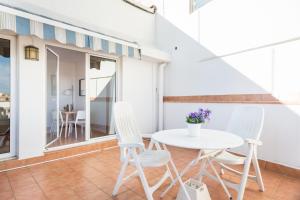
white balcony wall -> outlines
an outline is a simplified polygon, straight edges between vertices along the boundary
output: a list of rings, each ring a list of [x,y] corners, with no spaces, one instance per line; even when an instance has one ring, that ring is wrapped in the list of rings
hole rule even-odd
[[[246,0],[242,1],[230,0],[226,1],[218,0],[213,0],[192,14],[189,13],[189,1],[158,0],[159,11],[160,15],[156,16],[156,45],[171,55],[172,62],[166,67],[165,76],[165,96],[211,95],[232,94],[259,94],[270,93],[280,100],[288,98],[299,101],[300,97],[299,77],[298,79],[300,58],[298,54],[300,50],[300,29],[298,25],[300,21],[299,12],[300,2],[295,0],[288,0],[284,2],[267,0],[262,1],[256,0]],[[296,168],[300,168],[300,158],[296,156],[300,153],[300,147],[296,141],[300,141],[300,105],[263,105],[266,110],[266,121],[264,126],[262,139],[265,144],[260,149],[260,158]],[[236,104],[187,104],[165,103],[165,119],[164,128],[178,128],[186,126],[184,122],[186,113],[201,106],[210,108],[213,112],[212,120],[208,126],[211,128],[224,129],[229,115]]]
[[[49,1],[33,0],[4,0],[0,2],[3,3],[54,19],[69,23],[103,33],[108,35],[120,37],[126,40],[132,41],[136,41],[140,43],[147,44],[153,43],[154,35],[154,15],[143,11],[132,6],[126,3],[122,0],[84,0],[86,1],[78,0],[53,0]]]
[[[129,102],[133,107],[134,113],[136,116],[139,127],[142,134],[150,134],[157,131],[157,101],[158,99],[156,90],[157,86],[157,73],[158,67],[156,63],[148,62],[140,60],[129,58],[124,58],[122,64],[122,83],[124,83],[122,86],[122,100]]]
[[[18,67],[17,65],[18,95],[18,120],[17,143],[17,156],[21,159],[43,155],[46,132],[46,70],[45,49],[45,45],[43,41],[38,39],[32,39],[29,37],[18,37],[17,46],[17,50],[18,54],[17,59]],[[24,60],[24,47],[27,45],[32,45],[32,43],[39,48],[39,61]]]

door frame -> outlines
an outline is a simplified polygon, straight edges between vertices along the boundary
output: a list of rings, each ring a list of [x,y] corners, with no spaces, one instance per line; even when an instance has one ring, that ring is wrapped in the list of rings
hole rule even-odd
[[[46,52],[45,56],[46,60],[46,83],[47,81],[48,73],[47,74],[48,68],[48,51],[54,55],[57,59],[56,68],[56,120],[56,135],[57,137],[53,140],[51,142],[47,143],[47,133],[48,135],[47,125],[45,126],[46,130],[45,145],[44,145],[46,148],[57,140],[59,139],[59,133],[60,135],[59,129],[60,115],[59,110],[59,106],[60,94],[59,89],[60,83],[59,78],[60,80],[60,57],[58,53],[57,53],[47,45],[46,48]],[[46,101],[46,124],[48,124],[48,115],[47,117],[48,111],[48,107],[47,100]],[[49,92],[47,91],[48,87],[48,83],[47,82],[46,84],[46,92]],[[46,99],[48,99],[48,96],[46,95],[47,98]]]
[[[10,152],[0,154],[0,159],[3,159],[11,157],[16,156],[16,142],[17,122],[17,90],[18,92],[17,83],[17,73],[16,60],[17,62],[16,55],[16,37],[7,35],[0,34],[0,38],[8,40],[10,40],[10,94],[10,144]]]
[[[119,56],[112,55],[97,51],[94,51],[90,49],[85,49],[73,46],[69,46],[51,41],[45,41],[45,47],[50,46],[62,48],[70,50],[78,51],[82,53],[85,53],[85,59],[86,57],[85,64],[86,64],[85,68],[87,71],[87,66],[90,66],[89,65],[89,59],[87,59],[90,55],[115,60],[116,62],[116,101],[118,101],[122,99],[122,83],[121,85],[122,79],[122,57],[117,57]],[[46,147],[46,132],[44,133],[45,139],[44,152],[48,152],[69,148],[99,142],[111,140],[116,138],[116,135],[110,135],[97,138],[90,138],[90,137],[84,141],[71,144],[69,144],[53,147]],[[47,101],[45,98],[45,115],[47,115]],[[45,66],[47,66],[47,58],[45,61]],[[86,128],[86,132],[88,132],[89,131],[87,126]],[[47,88],[45,88],[45,92],[47,92]],[[47,77],[47,75],[45,72],[45,77]],[[85,77],[86,79],[87,77],[87,73]],[[89,134],[86,134],[86,138],[87,136]],[[86,86],[87,88],[87,83]],[[87,64],[88,61],[88,65]],[[47,120],[47,116],[46,119]],[[46,122],[47,125],[47,121]]]

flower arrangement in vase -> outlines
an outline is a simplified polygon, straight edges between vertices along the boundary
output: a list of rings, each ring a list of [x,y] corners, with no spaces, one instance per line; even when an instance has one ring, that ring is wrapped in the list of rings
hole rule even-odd
[[[200,132],[201,127],[203,123],[208,122],[206,121],[210,120],[211,111],[207,109],[205,109],[199,108],[198,112],[192,112],[187,115],[189,116],[186,116],[186,120],[188,128],[189,134],[191,136],[197,136]]]

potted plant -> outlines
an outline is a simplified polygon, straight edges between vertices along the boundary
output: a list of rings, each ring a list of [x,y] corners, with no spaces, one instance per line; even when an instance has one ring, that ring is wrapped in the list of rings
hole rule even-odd
[[[186,120],[188,128],[188,129],[190,136],[196,136],[200,133],[201,125],[207,121],[211,119],[210,118],[211,111],[207,109],[203,109],[201,108],[197,111],[199,112],[193,112],[189,113],[187,117],[186,116]]]

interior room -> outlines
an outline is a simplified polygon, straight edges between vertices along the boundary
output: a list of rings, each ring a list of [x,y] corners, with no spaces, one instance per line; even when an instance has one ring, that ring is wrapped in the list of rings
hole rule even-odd
[[[83,95],[84,89],[80,92],[79,83],[85,79],[85,53],[51,46],[48,46],[47,51],[47,144],[50,147],[80,142],[85,140],[85,131],[84,129],[85,117],[83,117],[80,127],[76,126],[78,134],[75,133],[74,124],[79,111],[85,115],[85,96]]]
[[[81,52],[52,46],[48,46],[47,51],[47,140],[47,147],[51,148],[57,146],[70,144],[114,134],[114,129],[111,123],[111,119],[112,105],[116,98],[116,61],[111,59],[97,56],[88,55],[89,61],[88,75],[85,74],[86,66],[85,58],[86,54]],[[88,100],[88,112],[89,116],[86,116],[86,100]],[[86,91],[86,79],[89,79],[88,92]],[[86,127],[89,121],[88,130]]]

